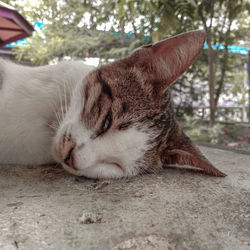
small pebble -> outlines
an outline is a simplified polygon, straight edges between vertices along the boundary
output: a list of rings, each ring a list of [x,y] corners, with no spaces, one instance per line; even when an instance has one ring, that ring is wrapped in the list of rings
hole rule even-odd
[[[102,222],[102,218],[99,216],[94,214],[88,213],[83,213],[83,214],[79,219],[80,223],[83,224],[89,224],[100,223]]]

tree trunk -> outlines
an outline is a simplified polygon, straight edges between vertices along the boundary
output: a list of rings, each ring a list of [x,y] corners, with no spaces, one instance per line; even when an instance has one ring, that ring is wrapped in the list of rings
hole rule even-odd
[[[225,50],[222,64],[221,68],[220,79],[218,82],[218,86],[219,85],[216,92],[215,97],[215,106],[217,109],[217,106],[219,99],[221,93],[223,88],[225,75],[226,73],[228,57],[228,44],[225,45]]]
[[[213,0],[210,1],[210,24],[211,25],[207,26],[207,21],[203,14],[203,6],[204,8],[202,1],[199,5],[197,0],[195,0],[195,1],[198,6],[198,14],[202,21],[205,31],[206,31],[208,48],[208,57],[209,77],[209,93],[210,113],[210,126],[213,126],[215,121],[216,106],[215,105],[215,80],[216,82],[215,73],[216,73],[215,64],[216,59],[214,53],[212,46],[212,33],[211,35],[212,30],[212,26],[214,14],[214,7],[215,1]]]
[[[121,27],[121,47],[124,47],[125,43],[125,23],[123,19],[120,23]]]
[[[247,67],[248,75],[248,120],[250,123],[250,50],[248,50],[248,63]]]
[[[214,52],[211,43],[211,34],[208,33],[207,35],[208,51],[208,55],[209,73],[209,93],[210,111],[210,126],[213,126],[215,121],[215,115],[216,109],[214,96],[215,90],[215,66],[214,68],[215,64]]]

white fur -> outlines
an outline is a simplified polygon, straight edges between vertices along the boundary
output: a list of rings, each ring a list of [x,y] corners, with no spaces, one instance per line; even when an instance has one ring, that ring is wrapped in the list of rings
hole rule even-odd
[[[67,101],[68,97],[76,84],[82,80],[94,67],[88,66],[81,62],[63,62],[53,66],[31,67],[23,66],[0,60],[0,72],[1,76],[0,91],[0,163],[13,164],[24,164],[28,165],[35,164],[45,164],[54,162],[51,152],[51,146],[53,133],[48,123],[57,119],[55,113],[57,110],[58,116],[62,117],[60,106]]]
[[[74,164],[78,171],[70,171],[78,175],[82,175],[93,178],[100,178],[113,177],[117,178],[127,176],[133,176],[138,174],[139,170],[136,165],[136,161],[140,159],[144,154],[147,149],[147,144],[148,138],[147,134],[143,133],[139,131],[134,128],[131,128],[126,131],[118,131],[114,132],[110,131],[106,133],[106,134],[95,139],[88,138],[88,140],[80,144],[79,148],[77,148],[73,151],[74,157]],[[122,167],[120,168],[111,163],[116,163]]]

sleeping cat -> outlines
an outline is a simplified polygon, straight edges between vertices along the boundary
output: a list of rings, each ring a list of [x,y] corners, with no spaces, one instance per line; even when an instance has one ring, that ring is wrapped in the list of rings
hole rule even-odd
[[[200,152],[183,132],[177,123],[172,110],[169,87],[190,65],[198,55],[202,49],[205,38],[204,31],[192,31],[171,38],[152,45],[148,45],[138,49],[129,56],[99,68],[94,69],[79,62],[62,63],[55,66],[49,66],[33,68],[16,65],[2,61],[0,65],[2,84],[0,92],[0,163],[37,164],[44,164],[54,162],[60,162],[66,170],[76,175],[82,175],[93,178],[112,178],[127,177],[148,172],[155,172],[166,164],[172,164],[189,165],[203,169],[205,173],[218,176],[225,176],[225,174],[216,169]]]

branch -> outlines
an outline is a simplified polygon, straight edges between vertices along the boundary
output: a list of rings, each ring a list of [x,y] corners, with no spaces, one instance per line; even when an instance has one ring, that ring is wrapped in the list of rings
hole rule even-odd
[[[198,14],[200,17],[202,21],[204,28],[206,32],[207,33],[208,33],[208,29],[206,23],[206,21],[203,14],[203,4],[201,3],[200,5],[197,0],[195,0],[195,2],[198,7],[197,11],[198,9]]]
[[[227,7],[225,8],[224,17],[222,25],[220,30],[219,33],[218,45],[216,46],[216,50],[218,50],[220,45],[220,43],[222,39],[223,29],[224,29],[227,17],[227,11],[229,7],[230,6]],[[228,4],[229,5],[229,1]]]
[[[232,20],[230,20],[228,31],[226,33],[225,46],[225,50],[222,62],[221,71],[221,77],[218,83],[219,86],[216,92],[215,101],[215,107],[217,106],[220,95],[221,94],[224,83],[224,80],[227,67],[228,55],[228,37],[231,31]]]
[[[210,27],[209,27],[211,31],[212,27],[213,20],[214,14],[214,0],[211,0],[210,11],[210,19],[211,19],[210,23]]]
[[[131,17],[132,21],[132,24],[134,32],[135,38],[137,38],[137,29],[135,25],[135,21],[133,16]]]

